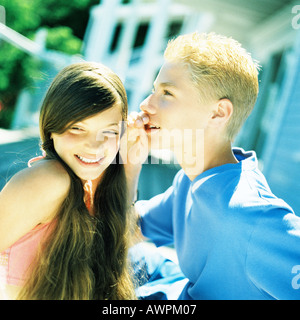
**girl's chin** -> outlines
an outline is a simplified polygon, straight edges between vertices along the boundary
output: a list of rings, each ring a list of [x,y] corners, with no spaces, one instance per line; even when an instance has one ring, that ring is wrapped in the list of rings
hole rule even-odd
[[[103,174],[104,170],[100,172],[95,174],[77,174],[77,175],[81,180],[82,182],[91,181],[99,179],[102,174]]]
[[[99,179],[99,178],[107,168],[113,160],[108,159],[108,156],[101,164],[93,165],[83,165],[80,163],[75,162],[74,164],[73,162],[71,167],[70,165],[71,170],[75,173],[75,175],[83,181],[87,181],[95,180]]]

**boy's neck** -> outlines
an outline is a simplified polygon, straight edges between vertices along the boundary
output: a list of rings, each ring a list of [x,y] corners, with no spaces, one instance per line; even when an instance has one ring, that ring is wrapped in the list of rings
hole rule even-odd
[[[223,142],[219,144],[215,141],[214,144],[210,143],[206,143],[204,146],[203,156],[198,157],[194,163],[189,159],[184,159],[180,164],[185,173],[189,178],[192,181],[198,176],[202,173],[210,169],[229,163],[238,163],[238,161],[234,155],[232,151],[231,141]]]

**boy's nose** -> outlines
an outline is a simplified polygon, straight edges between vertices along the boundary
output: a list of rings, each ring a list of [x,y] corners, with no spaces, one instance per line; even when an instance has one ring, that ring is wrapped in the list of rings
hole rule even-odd
[[[156,108],[153,100],[152,95],[149,95],[140,105],[140,109],[144,112],[149,114],[152,115],[156,113]]]

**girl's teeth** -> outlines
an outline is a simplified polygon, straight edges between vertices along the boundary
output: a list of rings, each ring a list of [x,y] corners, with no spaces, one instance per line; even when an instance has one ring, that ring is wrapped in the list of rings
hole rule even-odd
[[[95,160],[87,159],[78,155],[76,156],[82,161],[86,163],[95,163],[99,162],[101,158]]]

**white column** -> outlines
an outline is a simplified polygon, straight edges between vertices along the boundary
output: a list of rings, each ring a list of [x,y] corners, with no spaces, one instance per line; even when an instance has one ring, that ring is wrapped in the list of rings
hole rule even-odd
[[[162,52],[165,46],[166,40],[165,36],[168,25],[169,11],[171,0],[161,0],[157,2],[157,7],[156,12],[153,16],[149,26],[149,29],[147,33],[144,47],[142,52],[142,56],[139,69],[138,70],[138,75],[136,80],[136,84],[133,89],[132,97],[130,100],[130,110],[138,110],[140,104],[144,98],[144,97],[150,90],[158,67],[159,68],[162,61]]]
[[[124,21],[124,23],[120,37],[119,43],[116,51],[118,54],[117,59],[115,65],[115,71],[124,82],[126,77],[126,76],[129,65],[130,60],[133,49],[134,41],[136,37],[139,19],[138,12],[138,8],[141,0],[132,0],[131,5],[128,4],[129,13]]]
[[[85,42],[84,56],[86,60],[100,62],[105,64],[106,57],[107,57],[111,42],[112,41],[117,19],[117,11],[119,4],[121,0],[103,0],[101,5],[97,6],[91,10],[91,25],[88,26],[88,34],[85,39],[86,43]]]

